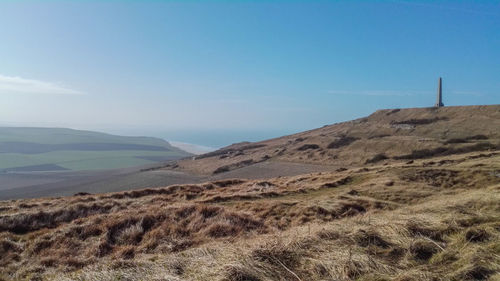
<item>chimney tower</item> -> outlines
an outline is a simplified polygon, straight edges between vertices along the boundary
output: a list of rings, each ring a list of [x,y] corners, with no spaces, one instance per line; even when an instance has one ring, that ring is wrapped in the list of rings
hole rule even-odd
[[[443,107],[444,105],[442,101],[442,79],[443,78],[439,77],[438,82],[437,94],[437,98],[436,102],[435,107]]]

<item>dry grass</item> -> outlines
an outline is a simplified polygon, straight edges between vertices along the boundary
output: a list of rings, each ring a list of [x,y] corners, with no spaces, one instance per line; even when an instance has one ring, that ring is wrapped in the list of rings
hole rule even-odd
[[[410,164],[396,163],[360,169],[356,168],[265,180],[226,180],[194,185],[176,185],[163,188],[94,195],[82,195],[70,197],[4,201],[0,203],[0,280],[223,280],[228,281],[255,280],[494,280],[500,276],[500,155],[495,152],[488,154],[475,153],[414,161]]]

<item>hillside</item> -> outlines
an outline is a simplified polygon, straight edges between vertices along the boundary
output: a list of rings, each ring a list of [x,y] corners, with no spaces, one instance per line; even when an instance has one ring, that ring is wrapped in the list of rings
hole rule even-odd
[[[218,174],[265,162],[277,163],[284,162],[325,165],[340,168],[360,166],[378,162],[383,163],[416,159],[474,151],[485,151],[491,149],[497,149],[500,144],[500,105],[490,105],[486,106],[465,106],[434,108],[421,108],[380,110],[367,117],[351,121],[325,126],[321,128],[278,138],[254,143],[241,143],[199,156],[194,160],[188,159],[179,161],[173,168],[200,174]]]
[[[96,132],[76,130],[61,128],[27,128],[1,127],[0,132],[0,171],[9,172],[14,172],[80,170],[92,170],[122,168],[150,164],[189,156],[190,154],[172,146],[167,142],[161,139],[148,137],[131,137],[119,136]]]
[[[0,201],[0,280],[206,280],[234,281],[299,280],[500,280],[500,150],[486,153],[475,152],[404,163],[381,165],[263,180],[236,179],[125,192],[42,199]]]

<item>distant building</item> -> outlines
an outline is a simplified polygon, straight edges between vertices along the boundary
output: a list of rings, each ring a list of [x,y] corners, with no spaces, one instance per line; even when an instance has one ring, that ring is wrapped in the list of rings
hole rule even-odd
[[[437,98],[436,102],[435,107],[443,107],[444,105],[442,101],[442,79],[440,76],[438,80]]]

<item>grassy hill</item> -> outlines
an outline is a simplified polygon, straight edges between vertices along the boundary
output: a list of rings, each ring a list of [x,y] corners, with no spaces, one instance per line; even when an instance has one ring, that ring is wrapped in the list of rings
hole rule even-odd
[[[367,117],[331,125],[316,129],[287,136],[254,143],[240,143],[196,157],[194,161],[190,159],[177,162],[176,168],[202,174],[217,174],[264,162],[288,162],[327,165],[336,166],[342,168],[380,162],[402,161],[472,151],[483,151],[499,148],[500,141],[500,105],[490,105],[488,106],[465,106],[434,108],[419,108],[380,110]]]
[[[131,137],[119,136],[96,132],[76,130],[61,128],[23,128],[5,127],[0,129],[0,170],[5,172],[14,171],[45,171],[68,170],[88,170],[122,168],[150,164],[162,161],[182,158],[190,154],[172,146],[167,142],[161,139],[148,137]]]

